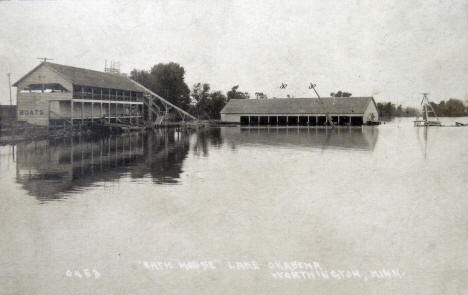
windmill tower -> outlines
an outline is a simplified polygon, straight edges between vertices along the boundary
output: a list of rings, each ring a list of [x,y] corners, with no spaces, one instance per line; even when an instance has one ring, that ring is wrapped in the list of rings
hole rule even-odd
[[[423,97],[422,102],[421,100],[422,112],[422,121],[417,118],[414,122],[415,127],[429,126],[441,126],[441,124],[437,115],[435,111],[428,98],[428,93],[422,93]],[[433,120],[430,120],[430,116],[432,116]]]

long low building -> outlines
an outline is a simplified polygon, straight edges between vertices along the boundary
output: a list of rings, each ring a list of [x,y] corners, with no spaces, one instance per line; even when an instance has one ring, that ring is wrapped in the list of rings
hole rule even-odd
[[[145,90],[138,86],[125,76],[118,74],[103,72],[46,62],[42,62],[19,80],[13,86],[17,87],[17,114],[18,121],[23,121],[36,125],[64,124],[67,122],[73,124],[81,124],[98,119],[104,118],[110,122],[120,120],[134,120],[142,117],[143,109],[143,94]]]
[[[379,117],[375,101],[372,97],[347,97],[345,98],[323,98],[319,101],[318,99],[310,98],[266,99],[231,99],[221,111],[221,121],[226,122],[239,123],[243,125],[285,125],[319,126],[327,124],[327,114],[330,116],[334,124],[356,126],[378,122]]]

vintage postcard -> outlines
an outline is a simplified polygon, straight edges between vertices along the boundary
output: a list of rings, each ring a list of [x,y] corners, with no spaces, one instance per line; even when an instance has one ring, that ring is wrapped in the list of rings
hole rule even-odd
[[[120,294],[125,295],[168,294],[454,294],[468,294],[468,0],[430,1],[322,1],[170,0],[142,1],[0,0],[0,295]]]

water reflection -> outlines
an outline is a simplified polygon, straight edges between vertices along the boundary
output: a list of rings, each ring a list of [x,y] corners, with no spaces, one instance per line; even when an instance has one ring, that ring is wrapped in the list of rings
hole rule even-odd
[[[206,129],[201,131],[197,133],[196,140],[194,146],[194,151],[195,155],[208,156],[209,152],[209,147],[222,147],[224,140],[221,132],[222,128],[212,128]]]
[[[255,144],[273,146],[289,146],[294,148],[301,147],[325,149],[343,149],[373,151],[378,137],[378,129],[370,127],[325,129],[321,128],[226,128],[206,129],[198,132],[178,131],[173,129],[145,134],[132,134],[95,138],[89,137],[67,138],[59,140],[44,140],[18,144],[16,156],[17,167],[16,176],[17,182],[30,194],[42,202],[62,199],[72,192],[82,190],[88,187],[115,182],[124,177],[137,181],[148,179],[157,184],[177,184],[183,171],[183,164],[191,149],[194,156],[208,156],[210,149],[222,147],[225,140],[234,150],[238,145]]]
[[[325,128],[296,128],[292,127],[280,128],[257,128],[253,127],[239,128],[229,128],[223,129],[222,135],[231,145],[234,149],[237,145],[250,144],[254,144],[274,146],[296,146],[323,149],[339,149],[373,151],[377,142],[378,136],[378,127],[338,127],[333,129]]]
[[[132,176],[135,178],[140,178],[145,176],[145,174],[149,173],[154,183],[162,184],[163,183],[177,183],[181,173],[183,172],[182,165],[190,150],[190,137],[191,133],[186,131],[179,132],[172,129],[166,131],[158,130],[156,135],[151,134],[146,136],[146,147],[144,151],[144,161],[143,165],[138,166],[135,172]]]
[[[68,138],[57,140],[42,140],[17,145],[17,170],[16,175],[17,181],[32,195],[41,201],[55,200],[63,198],[70,192],[79,190],[93,185],[99,182],[112,182],[124,176],[128,176],[133,179],[149,177],[156,183],[176,183],[182,172],[182,163],[188,154],[190,146],[189,142],[190,134],[173,130],[156,134],[132,134],[95,138],[88,137]]]

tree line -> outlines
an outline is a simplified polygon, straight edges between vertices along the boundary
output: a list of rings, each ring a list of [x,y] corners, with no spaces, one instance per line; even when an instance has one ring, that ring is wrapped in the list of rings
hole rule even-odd
[[[191,91],[185,81],[185,69],[177,63],[170,62],[166,64],[160,63],[155,65],[149,70],[139,70],[135,69],[131,71],[130,78],[136,81],[152,91],[197,117],[201,119],[220,119],[220,112],[227,102],[231,99],[246,99],[250,98],[249,93],[241,91],[238,84],[234,86],[225,94],[219,90],[212,90],[208,83],[198,83],[194,84]],[[263,93],[258,92],[255,97],[268,98]]]
[[[177,63],[171,62],[166,64],[162,63],[158,63],[148,70],[139,70],[135,69],[131,71],[130,78],[138,82],[169,101],[201,119],[220,119],[220,112],[227,102],[232,99],[250,99],[250,93],[241,91],[239,85],[235,85],[225,94],[219,90],[212,90],[210,84],[201,82],[194,84],[191,90],[185,81],[185,69]],[[436,112],[440,116],[464,116],[468,115],[462,101],[452,98],[445,101],[443,100],[439,103],[431,103]],[[415,116],[419,114],[419,110],[412,107],[405,107],[388,102],[379,102],[376,106],[381,117],[410,116]],[[329,95],[336,97],[351,97],[352,93],[340,90]],[[267,95],[262,92],[256,92],[254,96],[258,99],[268,99]]]
[[[394,104],[390,102],[386,102],[382,103],[378,102],[377,105],[377,109],[380,117],[413,117],[418,115],[419,114],[419,110],[415,108],[411,107],[403,107],[401,104],[397,106]]]
[[[431,102],[432,107],[438,116],[467,116],[468,114],[467,110],[461,100],[453,98],[449,98],[447,101],[443,100],[438,103]],[[379,103],[381,102],[377,103],[377,108],[380,116],[385,117],[412,117],[420,115],[421,110],[416,108],[410,107],[403,107],[401,104],[397,106],[390,102]]]
[[[448,101],[443,100],[437,104],[438,103],[431,102],[431,104],[438,116],[464,116],[468,115],[467,109],[464,105],[462,101],[454,98],[451,98],[447,100]]]

